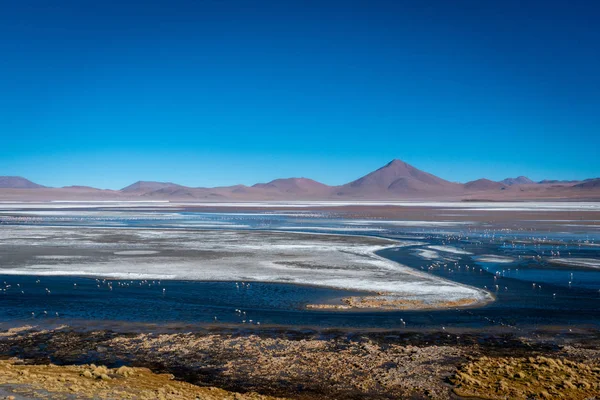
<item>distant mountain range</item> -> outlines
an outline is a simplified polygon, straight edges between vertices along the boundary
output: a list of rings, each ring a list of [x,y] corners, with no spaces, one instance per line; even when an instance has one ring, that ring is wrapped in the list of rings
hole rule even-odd
[[[295,178],[277,179],[267,183],[260,183],[250,186],[240,185],[210,188],[190,187],[169,182],[138,181],[120,190],[108,190],[98,189],[87,186],[71,186],[60,188],[52,188],[39,185],[21,177],[8,176],[0,177],[0,199],[7,200],[162,200],[197,201],[298,200],[411,200],[428,199],[451,200],[525,200],[542,199],[567,200],[571,199],[586,200],[600,200],[600,178],[596,178],[579,181],[564,181],[546,180],[535,183],[527,177],[507,178],[499,182],[483,178],[463,184],[448,181],[418,169],[400,160],[393,160],[384,166],[358,179],[340,186],[331,186],[306,178]]]
[[[15,176],[0,176],[0,189],[4,188],[23,189],[27,189],[44,188],[44,186],[34,183],[24,178]]]

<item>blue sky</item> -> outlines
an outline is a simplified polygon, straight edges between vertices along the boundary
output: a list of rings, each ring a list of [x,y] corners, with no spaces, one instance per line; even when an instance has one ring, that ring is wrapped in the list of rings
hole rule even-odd
[[[0,175],[20,175],[49,186],[83,184],[116,189],[138,180],[166,180],[193,186],[248,184],[280,177],[305,176],[330,184],[342,184],[398,158],[451,181],[466,181],[483,177],[498,179],[523,174],[537,180],[600,177],[600,3],[592,1],[334,1],[156,0],[90,1],[0,1]]]

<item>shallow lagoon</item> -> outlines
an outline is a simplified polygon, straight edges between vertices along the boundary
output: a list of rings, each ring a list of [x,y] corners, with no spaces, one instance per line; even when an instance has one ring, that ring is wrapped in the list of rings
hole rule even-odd
[[[400,239],[410,245],[381,250],[377,254],[419,271],[493,293],[497,301],[481,307],[445,310],[415,311],[323,311],[306,309],[306,304],[331,304],[346,296],[365,294],[361,292],[296,284],[251,282],[250,287],[232,282],[199,282],[175,280],[150,281],[117,279],[110,284],[92,278],[1,275],[0,281],[12,287],[1,296],[0,320],[6,323],[45,319],[61,321],[77,320],[128,321],[158,323],[222,324],[244,327],[272,326],[423,329],[494,328],[521,330],[554,325],[561,329],[600,328],[600,271],[548,263],[551,252],[560,250],[562,257],[599,258],[598,230],[582,231],[544,232],[498,229],[485,224],[468,221],[384,221],[348,219],[333,213],[311,212],[271,212],[221,213],[102,210],[19,211],[11,209],[0,216],[0,223],[10,226],[126,227],[152,229],[158,236],[162,230],[275,230],[369,236]],[[5,265],[10,254],[5,247],[19,237],[1,237],[4,252],[0,264]],[[511,262],[477,261],[478,256],[494,256],[515,260]],[[37,239],[34,228],[23,239],[25,243]],[[422,257],[416,250],[429,250],[428,257]],[[60,256],[50,261],[57,264],[62,263]],[[153,258],[152,253],[134,255]],[[15,290],[17,282],[25,293]]]

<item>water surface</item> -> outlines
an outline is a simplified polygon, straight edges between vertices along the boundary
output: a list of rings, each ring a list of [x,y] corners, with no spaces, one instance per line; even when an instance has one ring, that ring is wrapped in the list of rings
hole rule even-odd
[[[364,294],[364,292],[311,286],[279,283],[203,282],[157,279],[147,281],[134,279],[106,281],[102,279],[52,276],[0,276],[4,288],[0,298],[0,320],[6,323],[40,319],[115,321],[162,323],[235,324],[241,326],[294,326],[402,329],[450,329],[465,328],[483,329],[501,327],[518,331],[545,326],[556,326],[563,330],[587,328],[600,329],[600,271],[548,262],[559,251],[561,257],[600,259],[599,234],[597,228],[587,231],[580,226],[562,231],[509,230],[470,221],[386,221],[349,219],[330,213],[308,211],[227,213],[138,211],[124,210],[48,210],[21,212],[12,209],[0,217],[0,225],[91,227],[152,229],[158,231],[173,229],[200,230],[273,230],[369,236],[399,239],[415,244],[378,251],[379,255],[414,269],[446,279],[486,290],[494,294],[496,301],[483,307],[429,311],[329,311],[307,310],[306,305],[338,302],[341,297]],[[6,250],[0,264],[9,262]],[[500,260],[510,262],[489,262],[490,257]]]

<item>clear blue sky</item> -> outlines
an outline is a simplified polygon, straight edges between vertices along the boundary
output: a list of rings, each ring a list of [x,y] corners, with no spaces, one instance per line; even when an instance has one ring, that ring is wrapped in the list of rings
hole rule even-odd
[[[483,177],[498,179],[523,174],[536,180],[600,177],[600,1],[462,1],[197,0],[81,1],[0,0],[0,175],[20,175],[49,186],[84,184],[117,189],[136,180],[166,180],[194,186],[248,184],[280,177],[305,176],[330,184],[345,183],[397,157],[448,180],[465,181]]]

